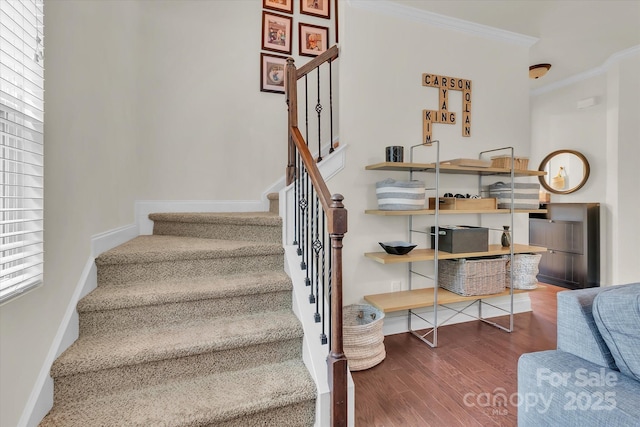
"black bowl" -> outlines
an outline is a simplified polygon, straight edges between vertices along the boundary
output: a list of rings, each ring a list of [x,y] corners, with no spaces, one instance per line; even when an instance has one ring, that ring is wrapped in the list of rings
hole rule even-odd
[[[407,242],[401,241],[393,241],[391,242],[379,242],[380,246],[389,254],[398,255],[403,255],[408,253],[418,245]]]

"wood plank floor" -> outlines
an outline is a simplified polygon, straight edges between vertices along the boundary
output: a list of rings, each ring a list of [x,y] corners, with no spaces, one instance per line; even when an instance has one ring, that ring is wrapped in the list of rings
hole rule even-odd
[[[494,396],[505,395],[509,398],[517,392],[517,359],[524,353],[556,348],[556,293],[567,289],[548,285],[544,289],[530,293],[533,312],[514,314],[514,331],[510,334],[478,320],[439,328],[437,348],[433,349],[409,333],[385,336],[386,358],[380,365],[368,370],[352,373],[355,385],[355,427],[404,427],[435,426],[439,427],[466,426],[517,426],[517,406],[508,403],[504,406],[494,405]]]

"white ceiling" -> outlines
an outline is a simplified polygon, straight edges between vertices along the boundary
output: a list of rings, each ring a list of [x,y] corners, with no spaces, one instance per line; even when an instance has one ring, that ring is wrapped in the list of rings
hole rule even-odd
[[[537,80],[531,80],[531,89],[536,89],[595,69],[603,65],[607,59],[614,54],[636,46],[640,46],[640,0],[392,0],[396,3],[524,35],[535,37],[539,39],[530,49],[530,65],[541,63],[549,63],[553,66],[547,75]]]

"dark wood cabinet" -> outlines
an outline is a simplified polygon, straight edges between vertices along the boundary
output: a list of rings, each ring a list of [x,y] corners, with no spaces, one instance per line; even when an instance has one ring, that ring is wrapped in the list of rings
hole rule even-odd
[[[572,289],[576,289],[600,286],[600,246],[599,242],[600,232],[599,217],[600,205],[596,203],[551,203],[546,206],[547,213],[530,213],[529,230],[529,245],[546,246],[547,252],[543,254],[539,266],[538,281]]]

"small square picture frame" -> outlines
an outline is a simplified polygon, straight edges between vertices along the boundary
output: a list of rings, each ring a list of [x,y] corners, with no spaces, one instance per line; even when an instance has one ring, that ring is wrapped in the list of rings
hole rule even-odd
[[[299,56],[317,56],[328,49],[329,28],[305,23],[299,23]]]
[[[272,51],[291,54],[292,48],[291,42],[292,28],[292,17],[287,16],[265,11],[263,11],[262,26],[262,49]]]
[[[304,14],[323,18],[330,19],[330,4],[332,0],[300,0],[300,13]]]
[[[287,57],[279,55],[275,55],[268,53],[260,53],[260,90],[264,92],[278,93],[285,94],[285,69]]]
[[[263,9],[269,9],[279,11],[279,12],[293,14],[293,4],[294,0],[263,0]]]

